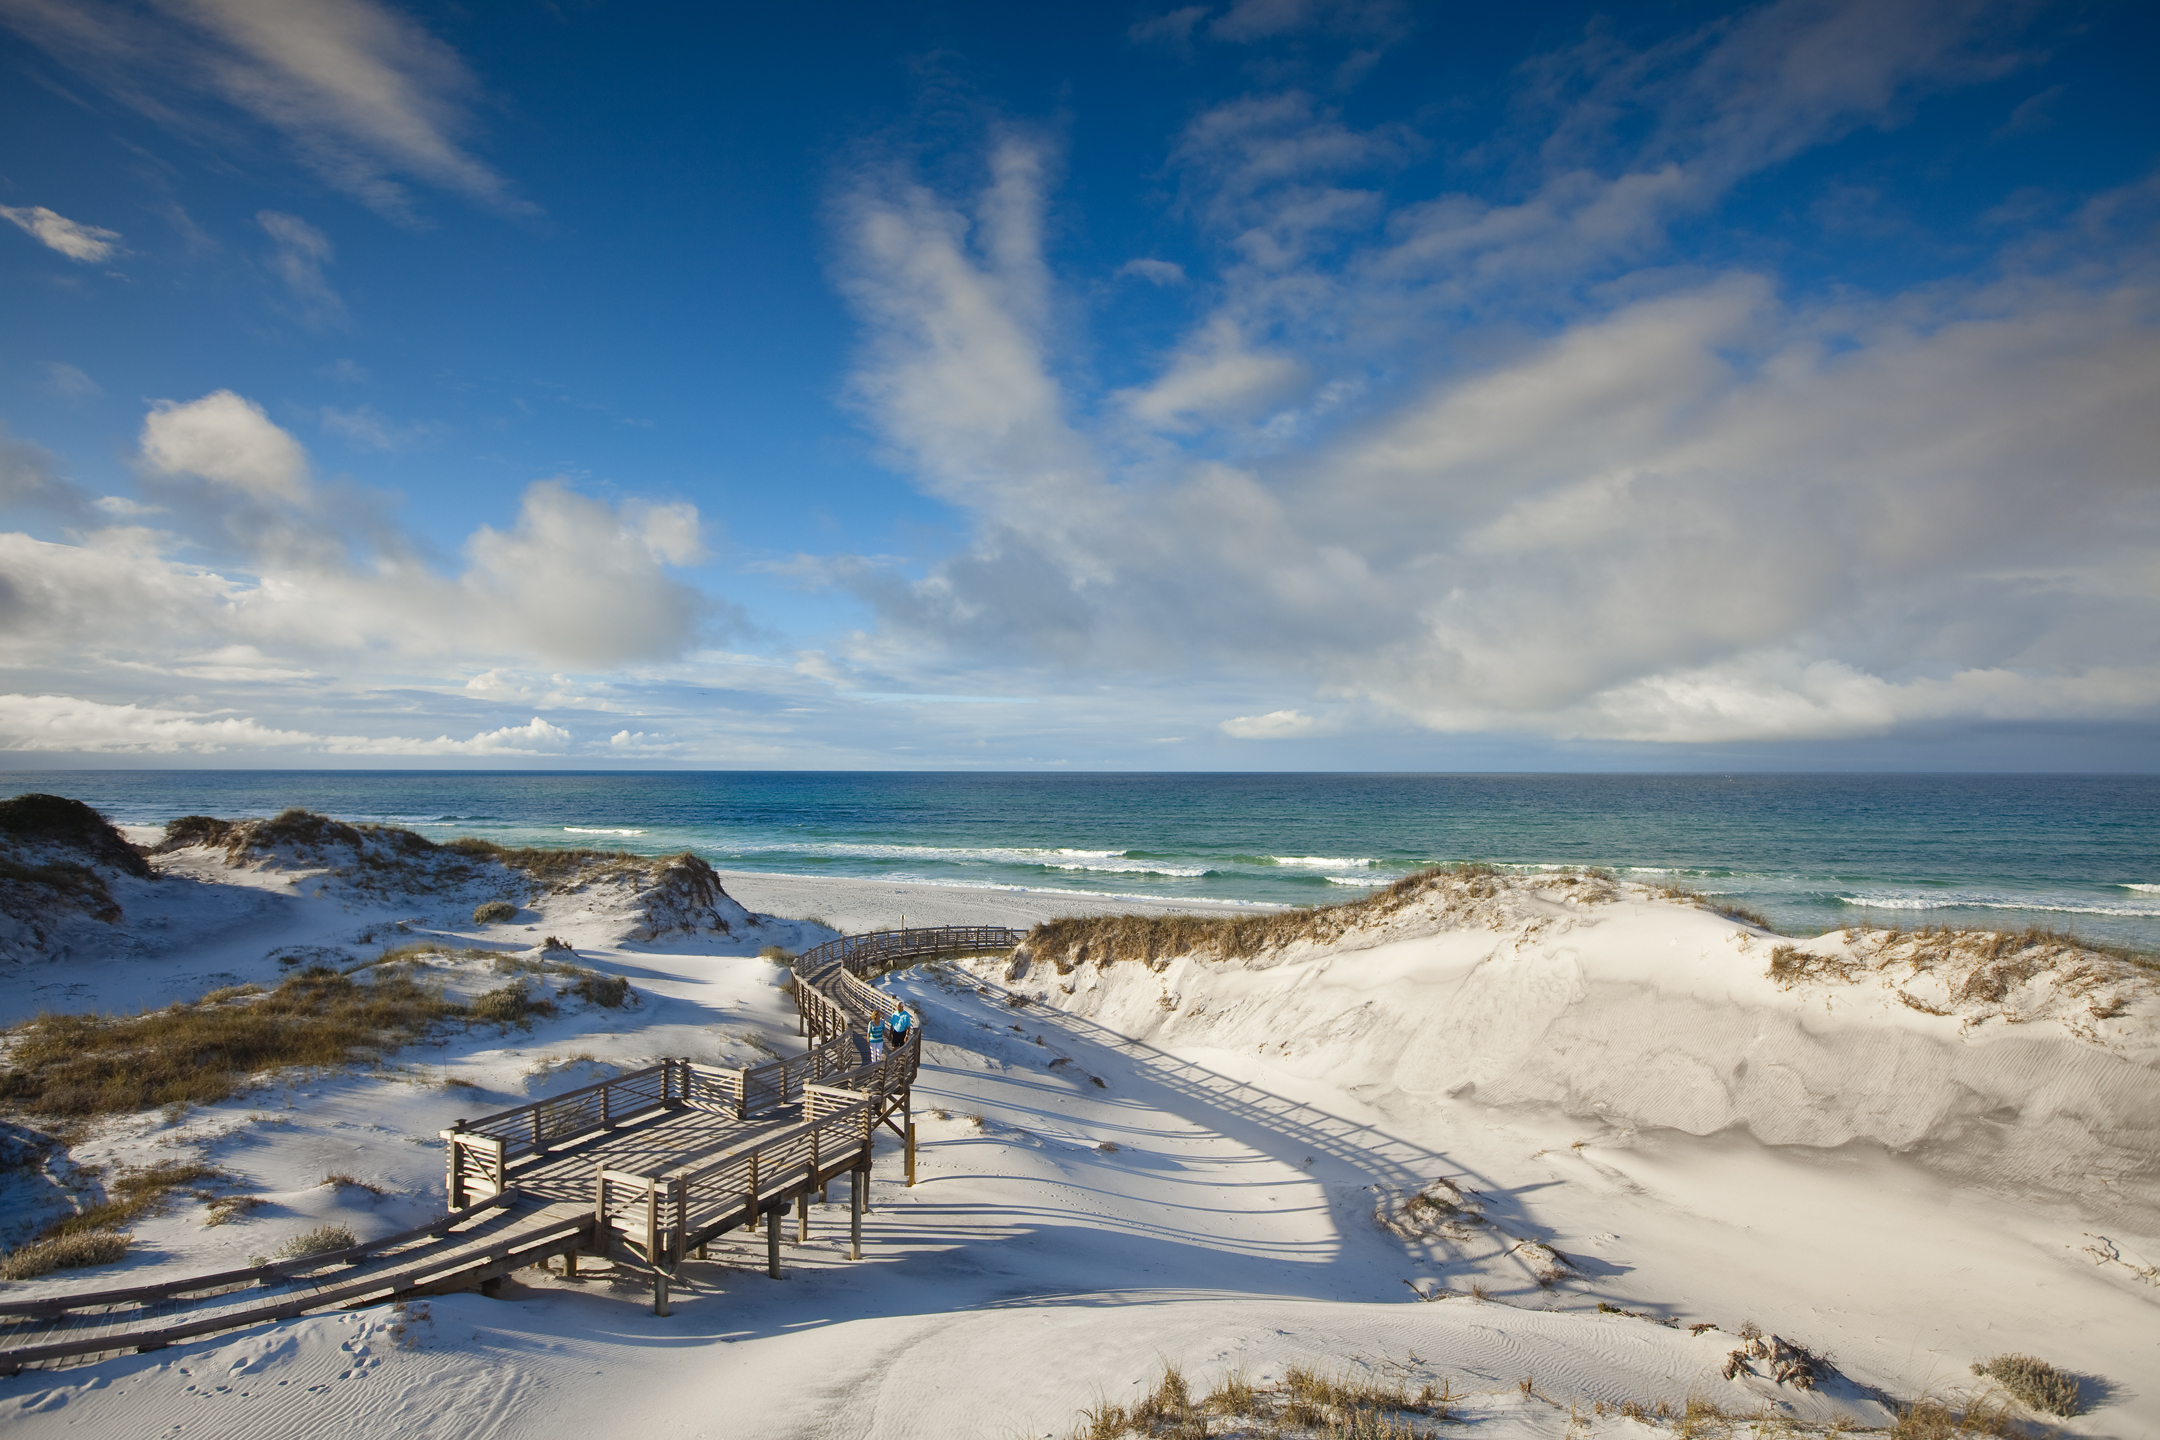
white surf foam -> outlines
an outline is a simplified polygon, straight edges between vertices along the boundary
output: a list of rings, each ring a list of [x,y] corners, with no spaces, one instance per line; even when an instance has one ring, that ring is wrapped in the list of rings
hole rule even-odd
[[[563,832],[581,834],[598,834],[624,836],[634,836],[646,834],[646,830],[635,828],[588,827],[563,826]]]
[[[1208,866],[1129,856],[1127,852],[1063,847],[965,847],[856,843],[797,843],[759,847],[747,854],[787,854],[901,861],[993,864],[1118,874],[1157,874],[1179,878],[1196,878],[1208,874]]]
[[[1920,895],[1896,892],[1865,893],[1836,896],[1839,903],[1856,908],[1926,912],[1947,909],[1968,909],[2129,917],[2148,917],[2160,915],[2160,902],[2124,901],[2120,902],[2084,901],[2069,897],[2018,897],[1995,894],[1948,894]]]
[[[1369,867],[1379,863],[1372,858],[1351,858],[1308,856],[1269,856],[1270,862],[1278,866],[1318,869],[1347,869]]]

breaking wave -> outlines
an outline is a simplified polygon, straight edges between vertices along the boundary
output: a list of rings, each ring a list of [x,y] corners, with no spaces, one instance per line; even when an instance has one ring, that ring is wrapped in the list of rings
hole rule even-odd
[[[1994,893],[1955,893],[1922,895],[1905,892],[1864,892],[1834,897],[1840,904],[1861,909],[1920,911],[1967,909],[2145,918],[2160,916],[2160,902],[2123,901],[2111,902],[2079,897],[2038,895],[2021,897]]]

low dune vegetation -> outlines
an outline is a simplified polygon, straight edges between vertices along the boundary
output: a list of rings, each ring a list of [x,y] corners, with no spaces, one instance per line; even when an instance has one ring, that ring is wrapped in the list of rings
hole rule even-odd
[[[49,794],[27,793],[0,802],[0,910],[34,927],[56,909],[80,911],[109,924],[121,920],[121,908],[112,896],[106,871],[150,880],[156,877],[146,860],[95,810],[79,801]]]
[[[1619,897],[1611,873],[1599,870],[1549,872],[1513,878],[1490,864],[1474,863],[1427,867],[1366,896],[1342,903],[1238,915],[1109,915],[1060,918],[1037,924],[1020,947],[1024,957],[1051,961],[1064,974],[1081,963],[1160,962],[1192,953],[1241,960],[1299,943],[1329,944],[1354,930],[1374,925],[1413,904],[1437,902],[1442,910],[1465,909],[1493,899],[1511,886],[1531,887],[1551,897],[1598,905]]]
[[[230,1176],[215,1167],[197,1162],[175,1160],[124,1172],[103,1184],[104,1196],[45,1225],[31,1241],[0,1257],[0,1279],[25,1280],[60,1270],[116,1263],[124,1257],[132,1239],[125,1227],[165,1209],[176,1191],[187,1190],[198,1199],[215,1199],[203,1186],[230,1182]],[[88,1179],[99,1178],[96,1168],[81,1173]]]
[[[400,967],[385,968],[367,980],[313,966],[266,992],[216,991],[197,1001],[129,1015],[45,1014],[11,1031],[6,1067],[0,1070],[0,1101],[45,1116],[84,1117],[170,1105],[215,1103],[240,1093],[257,1074],[288,1067],[339,1067],[378,1057],[471,1012]]]
[[[2080,1387],[2076,1377],[2041,1359],[2023,1354],[2002,1354],[1972,1366],[1975,1374],[1995,1381],[2014,1398],[2035,1411],[2066,1418],[2078,1414],[2082,1408]]]
[[[1204,1394],[1197,1392],[1178,1365],[1166,1364],[1159,1379],[1140,1399],[1126,1406],[1102,1402],[1086,1411],[1083,1424],[1071,1433],[1070,1440],[1121,1440],[1125,1437],[1180,1437],[1283,1436],[1287,1427],[1335,1440],[1419,1440],[1436,1432],[1425,1427],[1451,1420],[1454,1401],[1446,1386],[1427,1383],[1413,1392],[1406,1381],[1345,1370],[1330,1375],[1310,1366],[1291,1365],[1280,1382],[1256,1384],[1241,1373],[1228,1374]]]
[[[481,865],[498,865],[546,886],[579,885],[625,876],[655,884],[673,880],[688,887],[690,899],[710,904],[723,894],[715,871],[692,851],[662,857],[587,848],[506,847],[478,837],[460,837],[440,844],[411,830],[371,822],[349,823],[295,807],[266,819],[227,820],[197,814],[170,821],[154,855],[200,846],[222,849],[229,864],[236,866],[274,855],[349,870],[360,876],[379,871],[407,874],[422,866],[440,871],[437,883],[469,879]],[[518,908],[505,900],[484,903],[488,916],[475,915],[476,924],[514,918]]]
[[[573,997],[598,1007],[619,1008],[634,997],[628,980],[567,962],[479,950],[411,944],[344,972],[312,965],[268,991],[249,984],[212,990],[195,1001],[129,1015],[46,1013],[8,1033],[7,1061],[0,1068],[0,1103],[46,1116],[85,1117],[174,1105],[215,1103],[242,1092],[264,1074],[291,1067],[334,1068],[370,1062],[448,1025],[482,1023],[524,1026],[558,1012],[557,997]],[[430,959],[485,962],[510,982],[462,1002],[449,997],[428,972]]]

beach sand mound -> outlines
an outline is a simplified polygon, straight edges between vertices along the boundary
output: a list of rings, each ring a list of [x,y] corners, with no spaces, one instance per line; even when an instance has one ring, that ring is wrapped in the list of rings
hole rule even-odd
[[[312,881],[349,899],[389,902],[431,896],[465,906],[495,900],[536,907],[545,921],[569,912],[617,921],[628,938],[648,942],[674,935],[731,934],[755,928],[758,920],[728,896],[710,865],[692,852],[659,857],[579,848],[510,848],[466,836],[442,845],[404,828],[367,823],[351,824],[296,808],[271,818],[230,821],[195,815],[171,822],[153,854],[178,857],[191,851],[221,853],[226,867],[265,873],[288,873],[295,882]]]
[[[1254,1057],[1366,1097],[1384,1111],[1425,1110],[1454,1098],[1489,1105],[1550,1107],[1619,1132],[1662,1128],[1700,1136],[1739,1130],[1766,1144],[1828,1149],[1862,1143],[1912,1157],[1960,1181],[2020,1196],[2072,1201],[2086,1215],[2160,1234],[2160,993],[2149,970],[2054,938],[1843,932],[1795,943],[1634,884],[1442,871],[1343,910],[1343,924],[1315,911],[1272,917],[1272,932],[1240,919],[1179,930],[1154,917],[1110,917],[1038,926],[999,977],[1021,994],[1146,1040]]]
[[[34,792],[0,802],[0,910],[0,957],[18,961],[53,953],[99,928],[118,924],[124,913],[120,895],[130,882],[147,882],[156,878],[148,862],[96,811],[76,800]]]

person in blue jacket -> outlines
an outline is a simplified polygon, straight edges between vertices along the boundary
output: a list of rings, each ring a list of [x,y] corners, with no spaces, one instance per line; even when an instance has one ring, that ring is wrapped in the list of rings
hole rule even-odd
[[[903,1046],[913,1026],[912,1018],[904,1007],[896,1005],[893,1012],[886,1022],[886,1032],[891,1049],[896,1052]]]

